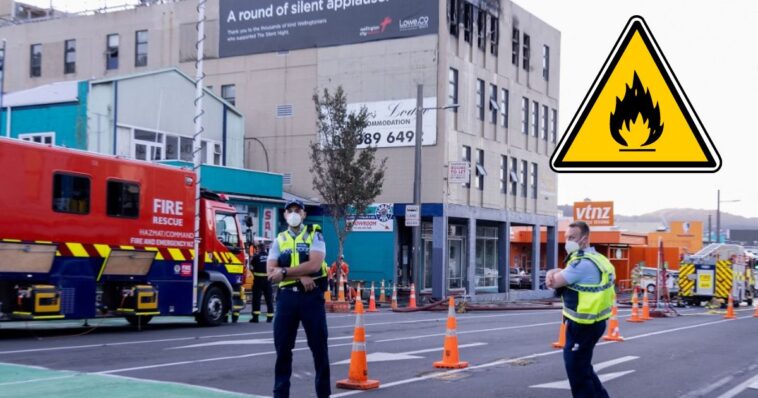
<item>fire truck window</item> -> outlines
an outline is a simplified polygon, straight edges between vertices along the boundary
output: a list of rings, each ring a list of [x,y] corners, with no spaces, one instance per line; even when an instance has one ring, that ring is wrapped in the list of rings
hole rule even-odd
[[[107,215],[115,217],[137,218],[139,215],[139,201],[140,187],[136,183],[132,183],[117,181],[107,181]]]
[[[234,215],[216,213],[216,234],[219,241],[227,247],[231,249],[241,249],[240,244],[236,220],[235,221]]]
[[[90,179],[87,177],[56,173],[53,177],[53,191],[52,206],[54,211],[59,212],[79,214],[88,214],[90,206]]]

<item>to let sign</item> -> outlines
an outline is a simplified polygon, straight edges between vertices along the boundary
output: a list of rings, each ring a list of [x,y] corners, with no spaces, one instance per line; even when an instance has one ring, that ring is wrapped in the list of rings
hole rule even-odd
[[[599,202],[574,202],[573,211],[574,220],[583,221],[592,226],[610,226],[614,225],[614,219],[613,202],[609,201]]]
[[[463,184],[469,182],[469,162],[463,161],[451,161],[448,168],[449,174],[448,178],[450,183],[459,183]]]

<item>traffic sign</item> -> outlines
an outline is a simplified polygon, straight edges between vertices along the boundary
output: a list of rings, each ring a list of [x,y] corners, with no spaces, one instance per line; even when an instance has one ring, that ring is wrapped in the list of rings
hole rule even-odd
[[[552,156],[551,167],[558,172],[716,172],[721,166],[720,156],[642,17],[634,16],[629,21]]]
[[[405,211],[405,227],[416,227],[420,225],[420,205],[407,205]]]

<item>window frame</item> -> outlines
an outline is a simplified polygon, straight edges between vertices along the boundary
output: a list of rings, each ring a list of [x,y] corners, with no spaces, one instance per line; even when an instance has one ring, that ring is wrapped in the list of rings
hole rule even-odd
[[[29,142],[46,145],[55,145],[55,134],[54,130],[49,132],[42,132],[26,133],[22,133],[18,134],[18,139],[24,141]],[[48,138],[50,139],[50,144],[43,141]],[[35,138],[40,138],[40,142],[35,141]]]
[[[106,61],[106,71],[111,70],[117,70],[119,67],[120,35],[117,33],[111,33],[106,35],[106,49],[105,53]],[[111,41],[112,37],[116,39],[116,45],[114,46],[111,45]]]
[[[521,196],[525,198],[527,197],[527,183],[529,163],[527,160],[521,160],[521,170],[520,179],[521,191]]]
[[[552,143],[556,143],[557,141],[557,111],[555,108],[551,108],[551,139]]]
[[[486,51],[486,42],[487,36],[486,32],[487,24],[487,13],[483,10],[479,8],[475,8],[477,15],[477,47],[482,50]]]
[[[492,15],[489,16],[490,22],[490,29],[489,33],[490,43],[490,53],[496,56],[498,55],[499,39],[499,18]]]
[[[480,121],[484,121],[485,114],[484,103],[484,89],[485,87],[483,79],[477,79],[476,94],[476,99],[477,103],[476,103],[478,118]]]
[[[536,162],[532,162],[531,164],[530,181],[531,195],[532,199],[537,199],[538,177],[538,165]]]
[[[38,77],[42,77],[42,44],[40,43],[30,44],[30,70],[29,70],[31,78]]]
[[[542,105],[541,123],[541,127],[542,137],[541,137],[546,143],[548,140],[548,120],[549,122],[548,106],[545,104]]]
[[[522,43],[522,68],[527,71],[531,70],[530,69],[530,50],[531,46],[530,44],[531,40],[530,39],[530,35],[524,33]]]
[[[499,111],[498,94],[498,87],[494,84],[490,83],[490,99],[489,103],[490,113],[490,123],[496,125],[497,125],[497,120]]]
[[[121,219],[139,219],[141,207],[141,184],[137,181],[114,178],[107,178],[106,181],[105,194],[106,216]],[[122,184],[121,194],[123,195],[123,188],[127,185],[132,185],[137,187],[136,215],[135,216],[120,214],[111,214],[110,187],[110,183],[115,183]],[[123,210],[123,202],[121,208]]]
[[[516,157],[510,157],[511,163],[507,172],[511,186],[510,193],[512,196],[517,196],[518,188],[518,182],[519,177],[518,172],[518,165],[519,163]]]
[[[223,84],[225,85],[221,85],[220,94],[221,98],[225,100],[227,102],[234,106],[236,106],[236,84]],[[233,92],[233,96],[230,97],[226,96],[226,90],[230,88]]]
[[[509,128],[509,90],[506,88],[501,88],[501,107],[500,112],[502,116],[501,126],[505,128]]]
[[[471,146],[467,145],[462,145],[462,160],[469,163],[468,164],[469,170],[471,169]],[[470,188],[471,184],[471,172],[469,172],[469,178],[468,182],[461,184],[466,188]]]
[[[531,121],[532,137],[539,137],[539,104],[536,100],[532,100],[532,107],[530,117],[531,117]]]
[[[484,158],[485,154],[483,149],[476,149],[476,164],[475,171],[476,177],[475,184],[475,188],[480,191],[484,191],[484,178],[486,175],[486,170],[484,167]]]
[[[459,37],[459,16],[460,18],[459,0],[448,0],[448,10],[447,18],[448,16],[449,33],[455,37]]]
[[[76,39],[68,39],[64,41],[64,74],[72,74],[76,73]],[[68,55],[72,53],[73,61],[69,62]],[[73,46],[69,48],[69,44],[73,44]]]
[[[474,5],[466,1],[463,1],[463,13],[464,35],[464,41],[468,43],[472,43],[473,29],[473,13]]]
[[[529,135],[529,106],[530,100],[526,97],[522,97],[522,118],[521,129],[523,135]]]
[[[547,44],[543,45],[543,80],[548,81],[549,81],[550,58],[550,48]]]
[[[52,183],[51,208],[53,212],[59,213],[79,215],[89,215],[91,211],[92,193],[92,177],[88,175],[74,172],[64,171],[56,171],[52,173]],[[55,185],[57,176],[66,176],[76,178],[81,178],[87,181],[86,210],[87,211],[82,212],[70,211],[57,209],[55,204],[56,194]]]
[[[519,63],[520,45],[520,33],[519,29],[514,27],[512,30],[512,42],[511,40],[512,48],[512,64],[518,67]]]
[[[459,86],[458,88],[459,77],[458,70],[453,67],[449,68],[448,85],[448,98],[450,102],[448,105],[453,105],[458,104]],[[458,110],[458,106],[451,109],[456,114]]]
[[[501,155],[500,158],[500,194],[507,194],[508,188],[507,190],[508,182],[507,180],[508,176],[507,170],[508,166],[508,157],[505,155]]]
[[[134,65],[136,67],[144,67],[148,66],[148,59],[149,37],[149,29],[143,29],[135,31],[135,42]],[[140,34],[143,33],[145,34],[144,41],[140,41]],[[144,44],[144,52],[142,55],[140,52],[140,46]],[[144,59],[144,61],[140,60]]]

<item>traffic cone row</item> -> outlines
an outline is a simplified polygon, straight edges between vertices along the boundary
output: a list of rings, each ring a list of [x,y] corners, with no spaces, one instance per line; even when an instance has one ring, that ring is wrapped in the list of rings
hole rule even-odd
[[[611,317],[609,321],[607,335],[603,336],[603,340],[608,341],[624,341],[624,338],[621,336],[620,331],[618,319],[618,312],[615,300],[611,312]]]
[[[732,295],[730,294],[728,298],[728,302],[727,309],[724,319],[737,319],[734,312],[733,301]]]
[[[632,308],[631,317],[626,321],[629,322],[640,323],[645,321],[641,319],[638,306],[638,301],[636,288],[633,292],[632,299]]]
[[[358,390],[365,390],[378,388],[380,383],[378,380],[372,380],[368,379],[368,374],[366,348],[366,336],[363,316],[364,316],[363,304],[361,300],[356,300],[356,320],[354,332],[354,336],[349,369],[347,379],[337,381],[336,386],[340,388]]]
[[[370,292],[369,302],[369,306],[367,312],[376,312],[378,311],[376,307],[375,297],[374,282],[372,282]]]
[[[456,319],[455,314],[455,302],[453,296],[450,296],[449,303],[448,315],[442,360],[433,363],[434,368],[457,369],[468,367],[468,362],[459,360],[459,356]],[[413,284],[412,286],[412,295],[413,293]]]

